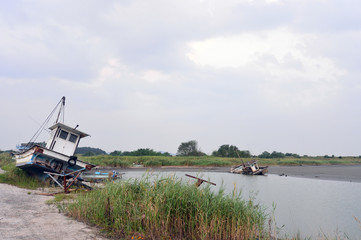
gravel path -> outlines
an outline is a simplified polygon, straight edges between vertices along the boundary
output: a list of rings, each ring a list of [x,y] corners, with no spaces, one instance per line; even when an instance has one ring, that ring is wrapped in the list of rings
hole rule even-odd
[[[35,194],[36,191],[28,190],[19,188],[5,184],[0,184],[0,239],[8,240],[19,239],[30,240],[69,239],[79,240],[102,239],[107,239],[100,236],[98,230],[90,227],[83,223],[74,220],[59,213],[58,209],[54,206],[45,204],[46,200],[52,199],[53,197],[38,195]]]

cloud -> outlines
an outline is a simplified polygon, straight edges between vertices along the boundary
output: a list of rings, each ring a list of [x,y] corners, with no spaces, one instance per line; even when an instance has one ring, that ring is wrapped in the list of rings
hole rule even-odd
[[[246,68],[262,75],[258,81],[258,89],[259,93],[266,101],[274,104],[274,106],[287,111],[301,107],[313,107],[318,105],[322,106],[334,98],[340,87],[340,80],[346,73],[347,71],[336,65],[334,61],[330,58],[315,54],[314,49],[314,43],[318,37],[317,35],[307,34],[302,34],[286,29],[279,29],[226,36],[189,43],[191,50],[187,55],[195,64],[203,66],[208,66],[216,68],[234,68],[241,72]]]
[[[21,121],[18,115],[20,111],[40,122],[42,116],[46,116],[54,103],[64,95],[67,97],[67,118],[71,124],[78,124],[93,136],[85,144],[112,150],[131,150],[140,147],[153,147],[157,150],[175,152],[181,141],[196,139],[204,151],[209,153],[222,144],[229,143],[255,152],[292,149],[298,153],[312,154],[336,149],[338,141],[321,141],[323,135],[331,139],[335,128],[340,129],[336,134],[350,140],[347,147],[340,147],[339,152],[357,153],[358,149],[353,143],[361,141],[357,125],[361,113],[357,105],[361,95],[360,70],[359,65],[361,53],[358,46],[361,39],[360,4],[356,1],[341,2],[333,1],[236,0],[168,1],[164,0],[144,1],[137,0],[129,1],[40,1],[4,1],[0,3],[0,82],[3,93],[0,97],[3,120],[8,129],[20,129],[12,123],[31,129],[27,120]],[[0,149],[8,148],[18,141],[6,130],[6,140],[0,141]],[[347,116],[353,116],[351,121]]]

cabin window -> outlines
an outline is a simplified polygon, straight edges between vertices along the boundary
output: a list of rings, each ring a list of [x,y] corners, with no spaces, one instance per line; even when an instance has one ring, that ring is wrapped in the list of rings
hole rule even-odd
[[[68,132],[67,132],[63,130],[62,129],[59,135],[59,138],[66,140],[68,136]]]
[[[77,140],[78,136],[73,134],[70,134],[69,141],[75,143]]]

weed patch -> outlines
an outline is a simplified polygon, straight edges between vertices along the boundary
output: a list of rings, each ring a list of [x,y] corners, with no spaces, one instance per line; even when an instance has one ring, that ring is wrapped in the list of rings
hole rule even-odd
[[[129,239],[133,236],[141,236],[146,239],[256,239],[263,231],[264,222],[266,217],[264,211],[252,202],[243,200],[239,194],[225,195],[221,189],[218,193],[212,192],[209,187],[197,188],[193,185],[186,184],[175,178],[168,177],[151,182],[147,177],[140,180],[134,179],[106,185],[105,188],[81,195],[72,203],[67,206],[67,212],[74,218],[92,223],[104,229],[113,237]]]

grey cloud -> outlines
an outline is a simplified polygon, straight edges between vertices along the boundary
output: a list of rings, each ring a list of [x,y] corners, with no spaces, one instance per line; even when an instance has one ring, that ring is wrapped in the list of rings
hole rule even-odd
[[[334,1],[285,1],[281,4],[272,4],[222,1],[211,2],[203,1],[160,1],[15,1],[1,1],[0,6],[0,81],[3,93],[0,97],[1,117],[8,128],[0,133],[5,137],[0,143],[0,149],[12,148],[20,140],[18,135],[31,135],[32,124],[27,117],[20,119],[16,114],[21,110],[26,115],[36,114],[35,119],[40,122],[60,97],[66,95],[68,100],[66,116],[72,124],[80,124],[83,130],[91,134],[93,138],[85,140],[84,144],[109,150],[131,150],[141,147],[151,147],[157,150],[175,152],[180,142],[192,139],[197,139],[203,150],[209,153],[224,143],[235,144],[256,154],[266,150],[273,150],[303,154],[359,154],[360,130],[358,126],[361,118],[359,107],[361,87],[359,81],[359,48],[360,8],[357,1],[340,2]],[[189,52],[188,43],[212,38],[271,30],[285,27],[294,33],[310,35],[313,40],[304,43],[304,53],[311,58],[327,58],[344,71],[345,75],[335,76],[337,89],[326,100],[306,107],[296,103],[287,108],[275,106],[270,98],[265,98],[263,89],[274,90],[275,96],[286,102],[301,103],[304,99],[297,97],[303,89],[313,89],[319,85],[296,79],[280,79],[264,71],[257,71],[267,64],[273,64],[288,70],[303,71],[302,63],[295,56],[287,55],[281,64],[271,54],[258,56],[257,69],[245,67],[219,69],[194,64],[185,56]],[[143,76],[149,70],[156,71],[165,76],[165,81],[151,82]],[[119,65],[111,66],[110,60],[118,61]],[[14,134],[7,129],[17,129]]]

